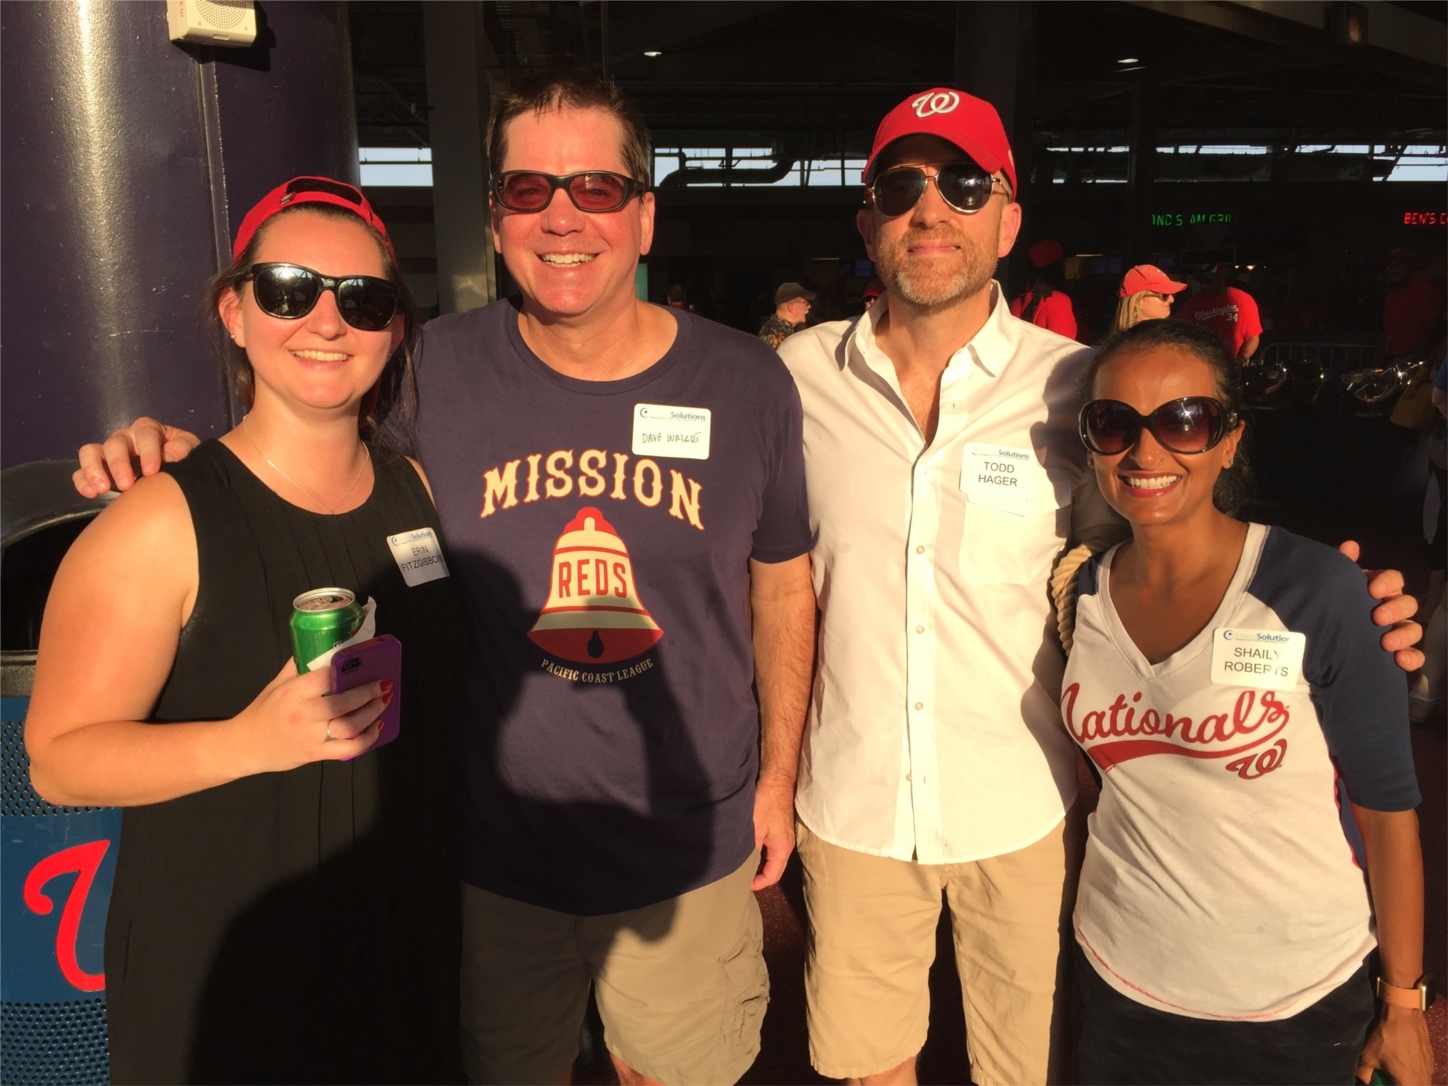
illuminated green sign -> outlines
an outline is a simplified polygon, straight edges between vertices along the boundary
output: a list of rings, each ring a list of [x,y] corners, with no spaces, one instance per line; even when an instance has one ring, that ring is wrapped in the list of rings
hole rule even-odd
[[[1173,226],[1210,224],[1229,224],[1234,222],[1232,213],[1224,212],[1192,212],[1188,213],[1152,213],[1150,216],[1151,226]]]

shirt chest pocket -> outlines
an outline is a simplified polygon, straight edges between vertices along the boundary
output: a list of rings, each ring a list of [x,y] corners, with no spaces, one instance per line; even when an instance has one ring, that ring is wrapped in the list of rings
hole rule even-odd
[[[960,479],[963,516],[959,562],[962,579],[975,584],[1045,584],[1052,561],[1063,545],[1069,523],[1069,487],[1045,470],[1029,450],[1005,446],[966,445]]]
[[[1044,592],[1051,564],[1065,543],[1063,523],[1069,512],[1047,498],[1033,502],[1019,512],[970,501],[965,502],[959,558],[962,580],[978,584],[1039,584]]]

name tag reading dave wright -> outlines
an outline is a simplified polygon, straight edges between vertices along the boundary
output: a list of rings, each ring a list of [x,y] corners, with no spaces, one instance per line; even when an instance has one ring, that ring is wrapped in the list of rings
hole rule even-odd
[[[632,453],[641,456],[658,456],[707,460],[710,454],[711,409],[639,403],[634,406],[633,417]]]
[[[1271,690],[1290,690],[1299,686],[1306,642],[1305,635],[1298,632],[1242,629],[1220,627],[1213,630],[1211,681],[1217,684]]]
[[[1036,463],[1033,450],[984,444],[966,444],[962,466],[961,487],[970,502],[1024,515],[1029,511],[1035,496]]]
[[[389,536],[387,542],[407,586],[411,587],[450,576],[436,535],[430,527],[420,529]]]

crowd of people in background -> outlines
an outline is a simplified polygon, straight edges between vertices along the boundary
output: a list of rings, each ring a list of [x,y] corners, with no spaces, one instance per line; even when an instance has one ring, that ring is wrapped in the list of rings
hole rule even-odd
[[[1314,276],[1297,258],[1283,258],[1292,270],[1217,261],[1200,265],[1180,265],[1172,253],[1129,268],[1122,277],[1087,272],[1091,257],[1069,257],[1059,240],[1041,239],[1026,249],[1024,276],[1010,303],[1012,315],[1087,345],[1099,345],[1108,336],[1141,320],[1175,317],[1212,329],[1239,360],[1254,358],[1273,339],[1364,342],[1376,336],[1385,356],[1395,358],[1430,349],[1442,333],[1444,314],[1444,268],[1432,268],[1422,251],[1397,246],[1355,276]],[[812,319],[796,320],[794,326],[856,316],[866,310],[883,289],[875,278],[862,287],[833,291],[820,283]],[[699,306],[683,302],[686,288],[676,283],[668,289],[668,304],[702,312]],[[761,318],[779,336],[777,296]],[[721,297],[716,313],[702,313],[722,321],[726,319]],[[761,295],[751,308],[764,309],[767,300]],[[779,286],[804,291],[805,286],[795,282]]]

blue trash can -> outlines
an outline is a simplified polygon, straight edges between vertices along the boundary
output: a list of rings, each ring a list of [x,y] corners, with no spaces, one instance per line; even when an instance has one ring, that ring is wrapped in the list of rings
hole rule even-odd
[[[0,476],[0,628],[0,738],[3,742],[3,778],[0,789],[0,1081],[10,1086],[107,1083],[109,1079],[103,940],[121,822],[120,809],[53,806],[32,789],[22,733],[33,677],[40,618],[56,567],[76,535],[106,502],[80,498],[70,485],[71,461],[42,461],[6,469]]]

